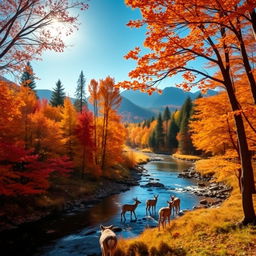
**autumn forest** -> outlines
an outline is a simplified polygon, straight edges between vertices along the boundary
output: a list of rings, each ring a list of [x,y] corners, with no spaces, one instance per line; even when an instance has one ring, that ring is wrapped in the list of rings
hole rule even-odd
[[[115,62],[107,55],[108,64],[103,68],[113,65],[117,76],[101,74],[100,59],[96,59],[98,67],[91,73],[79,67],[80,72],[73,87],[73,98],[67,79],[48,74],[56,83],[46,87],[51,97],[39,95],[38,84],[48,83],[36,73],[42,74],[37,63],[47,63],[50,54],[64,54],[71,47],[68,38],[75,34],[86,37],[80,30],[84,23],[101,18],[91,15],[83,17],[87,13],[101,11],[99,1],[43,0],[2,0],[0,5],[0,243],[4,255],[69,255],[77,256],[82,255],[148,255],[152,256],[177,255],[256,255],[255,177],[256,171],[256,0],[230,0],[226,1],[184,0],[120,0],[116,3],[107,3],[110,9],[129,18],[127,27],[140,33],[143,37],[141,46],[133,45],[134,49],[122,53],[121,61],[127,70],[127,77],[120,78]],[[170,95],[168,102],[149,107],[143,101],[143,94],[148,95],[147,102],[164,92],[165,87],[179,87],[179,94]],[[124,112],[134,116],[132,122],[125,118]],[[144,114],[143,120],[136,117],[135,110]],[[130,49],[130,45],[123,34],[123,44]],[[182,104],[173,103],[182,94]],[[97,39],[97,43],[102,49],[105,42]],[[123,94],[128,90],[141,93],[136,94]],[[122,105],[125,99],[130,105]],[[60,60],[58,66],[65,66]]]

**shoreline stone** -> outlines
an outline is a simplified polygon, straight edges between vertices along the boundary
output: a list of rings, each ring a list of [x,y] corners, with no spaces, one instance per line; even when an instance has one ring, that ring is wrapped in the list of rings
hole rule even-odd
[[[222,182],[215,182],[213,177],[214,173],[209,173],[205,175],[203,175],[195,170],[195,166],[189,168],[182,171],[178,176],[178,178],[185,178],[198,180],[198,184],[197,182],[198,187],[194,187],[186,188],[185,190],[193,193],[200,197],[202,197],[201,200],[198,205],[193,208],[194,209],[204,208],[215,207],[219,205],[225,200],[229,197],[232,190],[232,187],[231,187],[226,184]]]

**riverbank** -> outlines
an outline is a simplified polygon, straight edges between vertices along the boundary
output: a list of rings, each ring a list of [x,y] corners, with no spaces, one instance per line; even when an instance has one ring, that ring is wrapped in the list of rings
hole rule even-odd
[[[229,197],[232,190],[232,187],[224,182],[217,182],[213,172],[209,173],[203,174],[197,171],[196,170],[195,166],[194,166],[184,170],[177,177],[182,178],[193,179],[197,181],[197,187],[189,187],[185,189],[182,190],[182,193],[186,191],[194,194],[200,197],[200,200],[198,205],[193,208],[194,209],[208,208],[213,207],[217,207],[220,205]]]
[[[149,157],[141,153],[134,152],[131,150],[125,152],[126,156],[124,165],[120,165],[112,170],[112,174],[108,177],[101,177],[97,179],[91,179],[91,178],[83,180],[79,177],[63,177],[53,182],[57,185],[53,187],[45,194],[37,196],[30,196],[15,198],[2,198],[0,205],[0,232],[15,229],[30,223],[34,223],[48,217],[57,218],[62,214],[69,214],[86,210],[90,206],[99,202],[104,198],[114,194],[117,194],[128,190],[133,186],[137,185],[143,171],[139,165],[149,161]]]
[[[173,154],[170,156],[174,159],[182,160],[184,161],[195,162],[202,159],[200,158],[202,157],[191,155],[184,155],[176,153],[174,154]]]
[[[172,220],[170,226],[164,231],[159,232],[157,228],[147,229],[139,236],[133,239],[123,240],[119,240],[118,255],[131,255],[132,252],[138,253],[138,255],[177,255],[202,256],[211,255],[215,256],[222,255],[234,255],[232,256],[245,255],[252,256],[256,255],[256,230],[255,226],[242,227],[238,224],[242,220],[243,216],[241,201],[241,196],[238,185],[237,179],[235,175],[235,166],[230,164],[225,167],[223,161],[219,162],[215,159],[211,160],[206,160],[196,161],[195,169],[203,175],[214,172],[214,182],[223,182],[233,188],[229,197],[216,207],[206,208],[203,207],[192,211],[188,211],[182,216]],[[256,203],[256,199],[254,195],[254,203]]]

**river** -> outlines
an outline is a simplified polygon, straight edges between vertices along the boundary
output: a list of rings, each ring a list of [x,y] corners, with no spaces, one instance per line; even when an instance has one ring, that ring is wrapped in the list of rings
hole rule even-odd
[[[158,155],[162,161],[151,161],[144,165],[144,168],[148,170],[147,174],[142,176],[139,186],[134,186],[128,191],[116,195],[110,196],[102,200],[102,202],[92,206],[87,210],[79,213],[63,216],[57,220],[47,224],[47,227],[42,227],[42,231],[47,229],[47,243],[37,247],[34,256],[75,256],[96,255],[100,255],[100,248],[98,242],[100,234],[100,224],[107,225],[113,225],[122,228],[122,231],[117,233],[119,237],[134,237],[141,233],[145,228],[149,228],[157,226],[157,215],[147,216],[145,210],[145,203],[147,199],[153,198],[153,195],[159,195],[157,206],[157,212],[160,207],[167,206],[166,201],[170,199],[170,195],[178,196],[181,200],[181,210],[192,209],[198,202],[198,197],[191,193],[182,191],[182,188],[196,184],[193,180],[181,178],[176,178],[179,172],[191,166],[191,164],[178,160],[174,160],[169,156]],[[130,221],[130,213],[126,213],[126,222],[120,222],[120,209],[122,204],[133,203],[133,197],[137,197],[141,202],[136,209],[137,221]],[[164,184],[165,188],[154,188],[143,187],[150,181],[155,181]]]

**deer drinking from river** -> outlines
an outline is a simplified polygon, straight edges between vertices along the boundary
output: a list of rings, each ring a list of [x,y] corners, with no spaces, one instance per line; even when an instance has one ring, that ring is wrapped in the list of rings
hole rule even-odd
[[[135,204],[126,204],[122,206],[121,218],[121,222],[123,217],[125,221],[126,220],[125,215],[126,212],[129,211],[131,212],[130,218],[132,219],[132,212],[134,215],[136,220],[137,218],[135,212],[136,207],[137,209],[138,204],[142,203],[136,198],[132,199],[135,201]]]
[[[154,199],[150,199],[146,201],[146,215],[148,211],[150,215],[150,210],[152,207],[152,213],[153,211],[156,212],[156,206],[158,198],[159,195],[155,196],[157,195],[154,195]]]
[[[99,240],[102,253],[102,256],[113,256],[114,254],[114,252],[117,246],[117,239],[116,235],[113,231],[113,225],[109,226],[105,226],[101,225],[101,233],[100,240]]]

